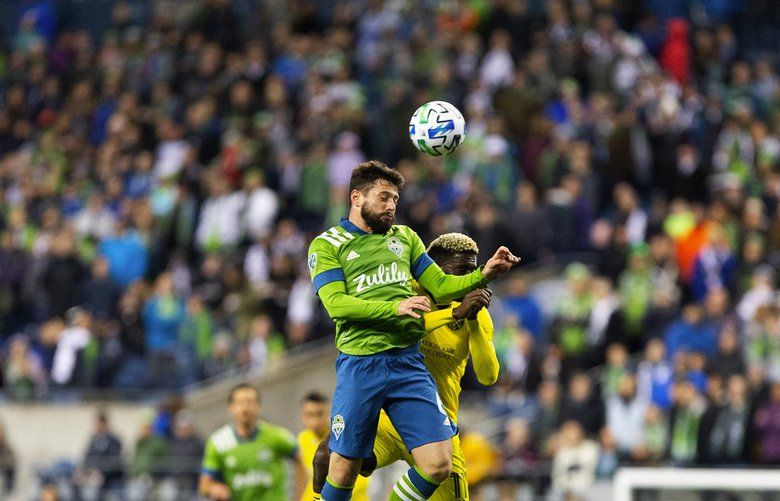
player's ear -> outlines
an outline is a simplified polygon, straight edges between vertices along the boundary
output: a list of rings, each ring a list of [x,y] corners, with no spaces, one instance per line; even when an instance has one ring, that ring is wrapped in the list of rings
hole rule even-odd
[[[359,207],[362,205],[364,196],[363,197],[363,193],[359,190],[352,190],[350,194],[350,205],[353,206]]]

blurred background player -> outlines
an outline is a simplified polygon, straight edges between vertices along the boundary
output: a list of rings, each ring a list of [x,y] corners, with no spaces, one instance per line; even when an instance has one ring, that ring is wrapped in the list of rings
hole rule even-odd
[[[415,499],[428,499],[452,471],[452,438],[456,430],[444,411],[434,383],[424,364],[417,343],[426,334],[420,314],[431,310],[428,297],[414,295],[411,282],[415,278],[438,302],[460,297],[503,275],[520,260],[505,247],[500,247],[483,268],[461,276],[446,275],[428,256],[420,238],[410,227],[394,225],[396,208],[404,178],[378,160],[359,164],[351,174],[349,193],[349,218],[319,235],[310,245],[308,262],[314,287],[336,326],[336,343],[340,353],[336,364],[337,381],[332,410],[330,448],[332,453],[327,480],[321,498],[327,501],[348,500],[361,467],[362,458],[371,456],[380,410],[384,408],[413,456],[416,464],[398,481],[397,488],[414,494]],[[403,499],[393,492],[390,500]]]
[[[421,342],[420,350],[425,356],[425,364],[435,380],[442,404],[449,419],[457,426],[461,379],[464,374],[469,356],[471,356],[474,370],[480,383],[487,386],[493,385],[498,378],[499,366],[493,342],[493,323],[487,310],[490,300],[491,292],[485,288],[468,293],[461,304],[453,303],[452,307],[424,315],[428,326],[430,315],[446,314],[452,317],[452,321],[431,331]],[[478,247],[470,237],[456,232],[440,236],[431,243],[427,250],[428,255],[448,274],[465,275],[477,268]],[[374,458],[363,460],[362,475],[368,475],[374,468],[381,468],[401,459],[413,466],[414,460],[384,411],[380,417],[374,448]],[[469,500],[465,463],[458,434],[453,439],[453,470],[451,476],[438,488],[430,499],[445,500]],[[323,440],[314,465],[315,480],[324,478],[328,460],[327,441]],[[402,486],[396,485],[393,492],[403,499],[416,499],[407,491],[397,492]],[[321,482],[315,489],[321,488]]]
[[[310,501],[315,497],[312,489],[313,463],[317,449],[321,441],[328,436],[329,428],[329,399],[322,392],[312,391],[304,397],[301,406],[301,422],[304,428],[298,435],[298,443],[301,460],[305,469],[308,481],[301,499],[303,501]],[[369,479],[365,477],[358,477],[352,495],[352,501],[370,501],[367,492]],[[318,492],[322,489],[320,485]]]
[[[304,472],[294,435],[290,431],[258,419],[260,407],[258,390],[249,384],[241,383],[232,388],[228,398],[229,409],[234,423],[225,425],[210,436],[206,444],[199,484],[199,494],[216,501],[276,501],[288,498],[285,458],[296,463],[295,493],[298,499],[303,489]]]

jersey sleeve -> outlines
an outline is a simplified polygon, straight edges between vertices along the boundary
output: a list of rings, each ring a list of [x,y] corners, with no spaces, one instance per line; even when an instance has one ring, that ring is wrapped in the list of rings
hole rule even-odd
[[[479,311],[475,320],[467,320],[467,326],[469,334],[469,349],[475,373],[480,384],[487,386],[493,385],[498,378],[499,370],[499,364],[493,343],[493,337],[494,329],[492,319],[486,308]]]
[[[315,238],[310,244],[308,256],[308,266],[315,294],[324,286],[330,283],[341,281],[345,283],[345,276],[337,255],[335,247],[324,240],[320,238]]]
[[[206,443],[201,469],[201,473],[208,475],[217,480],[222,480],[222,475],[223,467],[222,458],[218,451],[217,451],[211,438]]]
[[[309,252],[308,265],[315,293],[319,296],[329,315],[334,320],[364,320],[391,319],[397,315],[398,301],[365,300],[351,296],[347,293],[345,276],[335,252],[335,248],[324,240],[317,238],[310,245]]]
[[[319,290],[318,294],[330,317],[334,320],[388,320],[397,316],[398,305],[402,301],[365,300],[348,295],[344,282],[333,282],[325,285]]]

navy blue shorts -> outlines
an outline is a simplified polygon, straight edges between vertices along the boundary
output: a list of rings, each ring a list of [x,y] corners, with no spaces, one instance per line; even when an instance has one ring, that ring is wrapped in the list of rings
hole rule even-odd
[[[449,439],[455,435],[456,429],[448,418],[438,395],[435,383],[427,369],[417,344],[406,348],[388,350],[377,354],[361,356],[339,354],[336,361],[337,382],[331,414],[331,430],[329,446],[332,451],[346,457],[357,458],[367,458],[372,456],[380,409],[384,409],[409,451],[423,445]]]

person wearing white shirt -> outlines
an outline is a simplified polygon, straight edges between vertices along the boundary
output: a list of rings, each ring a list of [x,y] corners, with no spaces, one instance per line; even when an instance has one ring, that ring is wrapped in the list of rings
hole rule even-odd
[[[279,208],[279,201],[276,193],[265,185],[263,175],[260,171],[252,171],[245,176],[244,183],[244,187],[246,195],[246,208],[243,215],[243,222],[249,236],[257,240],[263,239],[269,236],[273,228],[274,222],[277,216]]]

